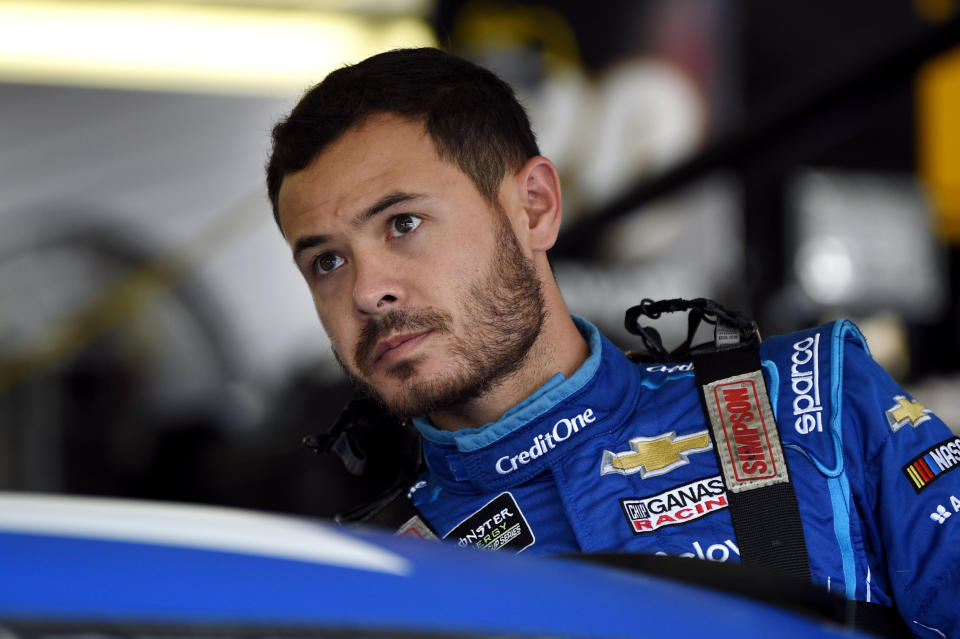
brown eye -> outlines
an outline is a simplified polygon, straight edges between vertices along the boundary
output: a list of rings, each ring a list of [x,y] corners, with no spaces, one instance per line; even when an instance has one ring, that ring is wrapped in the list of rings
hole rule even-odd
[[[314,270],[316,274],[323,275],[328,274],[341,266],[344,261],[342,257],[334,253],[324,253],[317,257],[314,262]]]
[[[391,221],[391,236],[396,237],[408,234],[413,231],[421,224],[422,220],[420,217],[410,214],[402,214],[394,217]]]

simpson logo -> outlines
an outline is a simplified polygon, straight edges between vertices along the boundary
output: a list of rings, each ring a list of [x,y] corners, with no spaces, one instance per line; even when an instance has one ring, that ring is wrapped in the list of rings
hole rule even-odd
[[[794,352],[791,357],[791,389],[794,395],[792,406],[795,419],[794,428],[799,434],[804,435],[814,432],[822,432],[822,413],[823,409],[820,398],[819,381],[819,362],[818,353],[820,333],[796,342],[793,346]]]
[[[634,534],[643,534],[652,532],[666,526],[683,524],[728,507],[727,498],[720,475],[698,480],[649,497],[634,499],[620,499],[622,509]]]
[[[594,423],[597,419],[592,409],[588,408],[582,413],[570,418],[562,418],[554,424],[550,431],[535,436],[529,449],[512,456],[504,456],[498,459],[495,465],[496,470],[500,475],[505,475],[517,470],[520,465],[524,465],[550,452],[560,443]]]
[[[898,395],[893,398],[896,403],[888,409],[885,413],[889,425],[894,433],[908,424],[914,428],[931,419],[931,411],[915,400],[910,400],[903,395]]]
[[[625,475],[640,473],[641,478],[662,475],[689,463],[688,455],[709,450],[713,447],[707,430],[677,437],[674,430],[655,437],[641,437],[631,438],[628,442],[631,450],[621,452],[603,451],[601,463],[601,475],[611,474],[615,473]]]
[[[505,491],[465,519],[444,536],[444,539],[456,539],[459,547],[473,546],[481,549],[498,550],[507,550],[517,553],[535,543],[535,537],[529,525],[511,493]]]
[[[955,437],[940,442],[912,460],[909,464],[903,467],[903,471],[915,489],[919,493],[947,472],[960,466],[960,437]]]
[[[724,476],[728,489],[734,493],[789,481],[787,470],[779,437],[761,372],[755,371],[703,385],[703,390]]]

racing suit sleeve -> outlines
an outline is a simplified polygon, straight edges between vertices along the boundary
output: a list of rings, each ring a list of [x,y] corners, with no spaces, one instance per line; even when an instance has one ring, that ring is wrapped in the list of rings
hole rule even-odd
[[[842,380],[843,441],[853,503],[863,527],[862,536],[876,588],[887,591],[913,633],[921,637],[960,637],[960,461],[960,440],[938,417],[903,390],[855,340],[846,339],[843,347]]]

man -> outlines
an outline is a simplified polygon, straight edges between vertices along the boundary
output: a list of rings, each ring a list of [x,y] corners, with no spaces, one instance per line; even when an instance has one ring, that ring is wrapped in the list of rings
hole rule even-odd
[[[546,258],[561,226],[561,191],[555,167],[539,153],[525,114],[508,86],[484,69],[430,48],[389,52],[334,72],[307,94],[274,132],[274,148],[268,167],[268,191],[279,226],[310,289],[319,317],[346,374],[398,418],[412,420],[422,436],[427,470],[409,497],[438,535],[465,545],[546,554],[616,550],[738,561],[740,551],[726,489],[732,476],[721,467],[691,366],[636,366],[587,322],[569,315]],[[745,473],[786,466],[795,493],[813,582],[853,600],[896,606],[915,634],[929,637],[960,636],[960,492],[960,443],[936,417],[912,399],[872,362],[861,334],[847,321],[773,340],[762,344],[763,374],[784,444],[777,457],[766,457],[770,447],[741,442]],[[752,403],[740,406],[732,394],[727,415],[741,426],[754,419]]]

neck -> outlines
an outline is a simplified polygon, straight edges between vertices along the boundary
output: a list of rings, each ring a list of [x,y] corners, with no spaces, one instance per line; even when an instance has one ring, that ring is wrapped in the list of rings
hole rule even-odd
[[[468,428],[476,428],[499,419],[508,410],[533,393],[558,372],[569,378],[589,356],[589,346],[570,316],[561,298],[558,306],[547,305],[548,312],[541,332],[519,369],[497,381],[493,387],[481,396],[460,404],[430,414],[430,421],[439,429],[453,431]]]

